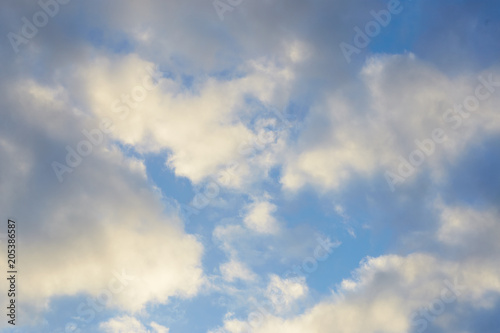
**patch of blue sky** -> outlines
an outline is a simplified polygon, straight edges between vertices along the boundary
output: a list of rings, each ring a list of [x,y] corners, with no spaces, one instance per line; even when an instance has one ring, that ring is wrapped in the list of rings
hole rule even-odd
[[[478,1],[470,0],[444,0],[442,1],[423,1],[419,3],[420,9],[420,23],[415,24],[416,36],[412,50],[419,58],[432,63],[445,72],[452,74],[460,74],[464,69],[478,71],[489,67],[497,62],[500,51],[500,41],[498,37],[500,30],[500,2],[493,0]]]
[[[403,9],[400,14],[391,16],[391,20],[386,27],[381,27],[380,32],[377,36],[373,37],[367,49],[373,54],[401,54],[414,51],[414,43],[418,38],[422,20],[424,19],[422,9],[416,1],[403,0],[401,3]]]
[[[190,202],[195,193],[192,185],[188,178],[176,176],[175,171],[166,164],[168,156],[166,152],[158,154],[149,154],[145,156],[145,162],[148,178],[152,180],[154,184],[160,188],[165,196],[172,197],[180,203]]]
[[[115,32],[107,33],[103,30],[99,28],[93,28],[87,32],[87,39],[89,43],[97,49],[103,49],[108,50],[113,53],[120,54],[128,54],[134,52],[134,45],[126,34],[122,32]]]
[[[50,307],[44,314],[46,325],[29,328],[23,328],[23,332],[28,333],[34,332],[39,333],[62,333],[70,331],[73,326],[76,333],[79,329],[83,332],[93,332],[98,331],[98,327],[99,323],[121,314],[121,311],[110,307],[102,307],[101,303],[96,302],[94,307],[88,301],[95,302],[95,297],[85,294],[79,294],[71,296],[58,296],[51,298]]]
[[[481,209],[491,206],[500,206],[500,194],[498,190],[500,186],[500,175],[498,171],[500,168],[500,149],[498,145],[500,137],[496,135],[494,136],[487,136],[483,140],[472,145],[462,157],[454,163],[449,165],[449,175],[448,179],[441,190],[442,196],[445,202],[451,205],[464,205]]]
[[[371,230],[362,228],[362,223],[356,221],[357,217],[343,217],[335,212],[333,196],[328,196],[321,198],[311,190],[305,190],[290,199],[281,198],[275,202],[279,208],[279,219],[285,221],[288,228],[298,227],[305,224],[316,231],[318,235],[329,237],[332,242],[339,241],[343,243],[334,249],[327,261],[319,264],[317,273],[310,274],[311,287],[324,291],[349,276],[350,272],[357,267],[360,261],[367,256],[377,256],[383,254],[387,248],[387,243],[385,237],[374,240]],[[349,233],[351,228],[355,234],[355,238]],[[312,253],[304,253],[305,257],[314,255]],[[292,264],[301,264],[300,259]],[[350,214],[349,207],[345,213]]]
[[[170,332],[193,333],[206,333],[208,328],[218,326],[226,313],[227,300],[224,295],[210,294],[199,294],[195,298],[185,299],[174,297],[170,299],[168,304],[155,306],[154,309],[149,309],[149,314],[148,321],[153,321],[170,328]],[[226,301],[218,302],[222,297]]]

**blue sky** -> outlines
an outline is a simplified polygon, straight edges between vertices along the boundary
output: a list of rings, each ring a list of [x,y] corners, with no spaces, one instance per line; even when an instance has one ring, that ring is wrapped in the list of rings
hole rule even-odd
[[[207,333],[403,333],[497,333],[500,307],[499,185],[500,89],[500,6],[497,1],[439,0],[231,1],[227,0],[167,2],[44,0],[38,1],[5,1],[1,4],[0,153],[0,208],[3,220],[16,219],[18,264],[15,326],[4,313],[0,332]],[[6,279],[2,279],[2,308],[8,303]]]

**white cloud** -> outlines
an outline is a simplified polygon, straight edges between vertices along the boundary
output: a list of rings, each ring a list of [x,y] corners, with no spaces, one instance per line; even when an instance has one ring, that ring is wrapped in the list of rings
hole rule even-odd
[[[246,227],[250,229],[259,233],[268,234],[276,234],[279,230],[279,225],[273,214],[277,210],[277,206],[265,200],[257,200],[247,206],[246,209],[247,211],[244,217],[244,222]]]
[[[151,333],[169,333],[169,328],[163,327],[165,326],[160,325],[155,322],[151,322],[150,325],[153,329],[153,332]]]
[[[195,81],[190,89],[184,88],[180,79],[163,77],[157,87],[148,91],[143,78],[148,75],[147,68],[153,65],[134,54],[116,59],[100,58],[86,68],[82,68],[79,75],[83,78],[88,106],[99,118],[111,117],[115,125],[113,136],[124,143],[134,145],[137,150],[149,152],[169,151],[169,155],[167,164],[174,169],[176,175],[189,178],[193,182],[198,183],[235,162],[241,163],[228,186],[238,187],[255,171],[249,166],[254,164],[265,170],[276,163],[275,158],[265,153],[247,157],[241,152],[245,143],[260,143],[262,137],[269,137],[263,132],[262,120],[256,122],[256,127],[247,124],[244,119],[256,116],[256,110],[244,100],[250,97],[255,98],[266,107],[282,106],[288,96],[287,87],[294,77],[291,71],[264,60],[250,61],[241,68],[244,74],[240,77],[229,80],[220,80],[209,77]],[[265,143],[272,147],[279,147],[277,136],[281,132],[274,130],[274,140]],[[268,119],[276,118],[270,113]]]
[[[220,265],[220,269],[223,279],[232,283],[235,279],[239,279],[245,281],[252,281],[257,278],[256,274],[251,271],[246,265],[234,259],[230,261]]]
[[[124,317],[113,318],[106,322],[99,325],[100,330],[106,333],[149,333],[147,330],[136,318],[128,316],[122,316]]]
[[[488,78],[491,74],[494,82],[500,82],[500,72],[495,69],[463,77],[451,78],[410,55],[377,56],[368,60],[362,71],[360,84],[333,91],[331,95],[312,110],[295,148],[291,150],[284,165],[284,171],[281,181],[285,189],[295,190],[310,184],[321,190],[339,189],[355,176],[370,177],[376,172],[392,171],[396,173],[400,162],[400,156],[408,160],[411,153],[419,147],[414,142],[432,138],[433,129],[443,128],[447,139],[444,143],[435,143],[434,151],[427,156],[421,166],[415,168],[417,173],[428,167],[432,168],[431,174],[437,182],[443,179],[443,162],[457,158],[470,145],[481,140],[485,135],[500,132],[498,116],[495,106],[500,100],[500,87],[492,87],[497,90],[480,103],[478,110],[459,120],[453,120],[444,114],[456,105],[464,103],[468,96],[474,95],[481,82],[478,77]],[[460,120],[460,127],[454,128]]]
[[[308,292],[308,288],[306,283],[305,278],[288,279],[283,279],[274,274],[270,276],[270,281],[266,289],[266,296],[274,306],[274,310],[279,313],[289,310],[293,306],[294,302],[306,296]]]
[[[494,253],[500,249],[500,245],[497,240],[500,238],[500,228],[497,227],[498,223],[498,212],[492,209],[487,211],[478,211],[471,208],[463,207],[447,207],[442,204],[441,223],[436,235],[437,240],[447,245],[453,247],[457,250],[460,249],[470,255],[477,255],[479,252],[483,257],[492,254],[491,250],[495,250]],[[475,244],[473,248],[468,245]]]
[[[64,182],[59,182],[50,166],[54,159],[64,163],[66,145],[74,146],[85,137],[79,132],[84,128],[95,128],[97,122],[85,116],[75,117],[61,110],[72,108],[67,102],[67,92],[61,88],[54,88],[32,81],[26,89],[21,89],[22,82],[13,81],[3,98],[3,104],[21,97],[27,107],[15,109],[18,120],[12,126],[2,129],[0,136],[0,156],[2,187],[0,194],[5,199],[0,206],[4,212],[15,212],[23,242],[23,303],[30,306],[46,309],[54,296],[70,296],[84,293],[94,298],[101,297],[106,306],[137,312],[148,303],[166,303],[171,296],[188,297],[195,296],[204,282],[201,260],[203,247],[196,237],[185,233],[182,222],[175,209],[164,202],[159,193],[150,187],[143,161],[125,156],[104,137],[102,144],[94,146],[92,154],[83,158],[81,164],[65,175]],[[106,296],[110,290],[120,289],[115,276],[123,273],[135,278],[127,282],[124,289]]]
[[[305,42],[299,40],[295,40],[287,45],[286,48],[288,52],[288,56],[293,63],[299,63],[304,61],[308,59],[307,58],[311,56],[310,51],[310,47],[307,46]]]

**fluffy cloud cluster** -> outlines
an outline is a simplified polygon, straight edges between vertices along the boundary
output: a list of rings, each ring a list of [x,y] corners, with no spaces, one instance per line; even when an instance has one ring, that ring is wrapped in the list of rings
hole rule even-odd
[[[23,292],[21,312],[35,308],[46,309],[55,296],[87,295],[98,302],[97,309],[115,307],[129,311],[138,311],[149,303],[166,303],[172,296],[189,297],[196,295],[204,281],[201,263],[203,247],[196,237],[185,233],[176,209],[168,205],[149,182],[143,161],[125,155],[106,138],[70,173],[65,175],[64,183],[59,182],[50,165],[54,160],[64,162],[67,154],[67,145],[74,147],[85,137],[81,132],[82,128],[95,128],[98,121],[87,116],[69,103],[69,91],[59,86],[52,86],[35,81],[11,80],[8,86],[3,82],[2,107],[8,116],[15,120],[8,125],[2,122],[0,138],[1,181],[2,211],[11,213],[18,224],[18,243],[22,250]],[[73,314],[82,316],[92,306],[83,304]],[[93,316],[84,315],[84,320],[92,320]],[[17,97],[25,104],[20,107]]]
[[[248,228],[259,233],[269,234],[273,234],[279,232],[279,226],[277,221],[272,215],[276,209],[275,205],[267,201],[263,200],[264,201],[256,201],[250,204],[247,208],[248,212],[244,218],[244,222],[247,228]]]
[[[307,127],[299,140],[294,152],[289,154],[281,181],[286,189],[296,190],[308,184],[323,190],[338,189],[354,177],[372,177],[377,172],[390,172],[398,178],[389,177],[391,187],[399,186],[408,178],[415,180],[414,175],[432,166],[432,174],[437,181],[443,176],[443,163],[449,159],[455,159],[486,135],[500,132],[497,107],[500,97],[500,72],[496,68],[466,77],[450,78],[410,55],[378,56],[368,61],[361,73],[361,82],[354,87],[342,89],[333,93],[324,104],[319,105],[310,114]],[[357,100],[346,97],[356,96]]]
[[[222,330],[233,333],[250,332],[262,333],[273,332],[305,332],[324,333],[331,332],[333,326],[336,332],[348,333],[369,332],[400,332],[449,331],[463,326],[463,321],[470,320],[474,312],[497,308],[500,294],[500,275],[498,257],[500,249],[496,241],[484,242],[483,239],[496,239],[500,228],[498,224],[499,215],[497,210],[478,210],[444,206],[437,202],[441,215],[439,231],[434,237],[434,241],[441,246],[439,253],[418,252],[407,255],[385,255],[375,258],[367,258],[353,274],[353,278],[344,280],[332,294],[330,298],[319,303],[301,315],[295,317],[277,316],[268,314],[259,318],[253,317],[246,321],[228,318]],[[296,291],[290,296],[303,294],[298,287],[284,289]],[[448,258],[446,252],[460,255],[459,260]],[[284,286],[278,279],[272,284]]]
[[[86,301],[75,309],[75,320],[85,320],[93,301],[105,307],[140,313],[148,305],[166,304],[172,297],[187,298],[199,295],[207,280],[202,268],[203,246],[197,236],[187,233],[175,207],[150,178],[141,154],[158,154],[175,173],[197,186],[232,166],[227,186],[252,199],[236,209],[242,221],[219,224],[206,232],[227,257],[213,266],[220,274],[210,288],[235,293],[237,283],[257,288],[240,292],[246,296],[254,292],[278,305],[275,311],[247,322],[228,314],[222,326],[228,332],[282,332],[401,332],[482,331],[480,324],[461,325],[477,312],[498,308],[499,279],[498,210],[483,208],[497,199],[495,179],[489,180],[489,200],[469,206],[436,188],[431,199],[419,188],[390,205],[389,214],[408,213],[400,202],[432,201],[442,193],[445,198],[431,205],[439,214],[428,222],[421,216],[404,218],[422,223],[419,233],[404,236],[412,243],[400,253],[369,258],[331,294],[301,315],[294,313],[294,306],[306,299],[311,289],[304,280],[287,280],[271,274],[269,284],[252,269],[268,260],[298,258],[315,246],[312,228],[288,229],[287,221],[278,215],[282,189],[295,193],[310,186],[329,200],[332,193],[343,197],[351,182],[366,181],[370,187],[383,178],[390,189],[413,186],[419,178],[443,187],[454,176],[449,171],[486,138],[499,136],[500,73],[495,52],[477,52],[480,42],[498,46],[498,25],[480,13],[486,2],[463,1],[457,15],[449,15],[452,1],[403,2],[403,11],[379,37],[396,29],[414,31],[412,13],[428,13],[430,30],[411,42],[416,54],[374,55],[365,60],[371,49],[367,47],[348,66],[337,44],[354,36],[353,28],[374,19],[369,12],[387,7],[385,3],[360,1],[270,1],[244,2],[220,23],[211,2],[196,0],[183,2],[110,0],[59,5],[60,13],[14,54],[4,37],[0,57],[4,66],[0,86],[0,212],[18,221],[23,277],[20,317],[43,323],[31,314],[46,311],[57,297],[81,297]],[[5,34],[22,29],[23,17],[40,10],[38,2],[19,2],[2,4],[0,30]],[[102,332],[168,332],[168,328],[151,321],[148,326],[131,316],[118,316],[99,325]],[[463,54],[482,65],[462,71],[459,54],[466,43],[473,44]],[[352,215],[347,204],[334,208],[345,221]],[[355,198],[377,204],[378,191]],[[89,138],[104,123],[109,132]],[[275,109],[294,113],[296,121],[289,120]],[[255,197],[265,186],[273,195]],[[282,187],[264,184],[279,179]],[[451,18],[443,25],[443,12]]]
[[[179,78],[168,77],[152,64],[134,55],[114,59],[98,58],[81,71],[87,106],[99,119],[111,119],[114,125],[112,137],[125,144],[134,146],[138,151],[147,152],[167,151],[169,155],[167,163],[175,171],[176,175],[186,177],[197,183],[236,163],[240,164],[228,186],[237,187],[243,182],[243,177],[251,174],[250,164],[266,170],[275,163],[272,155],[250,156],[251,151],[258,152],[267,144],[272,152],[280,145],[276,116],[267,109],[282,105],[288,96],[287,88],[293,77],[290,69],[277,67],[272,63],[253,61],[241,67],[241,76],[228,80],[209,77],[195,80],[188,90]],[[255,124],[251,126],[251,121],[257,117]],[[264,112],[264,116],[259,116],[258,111]]]

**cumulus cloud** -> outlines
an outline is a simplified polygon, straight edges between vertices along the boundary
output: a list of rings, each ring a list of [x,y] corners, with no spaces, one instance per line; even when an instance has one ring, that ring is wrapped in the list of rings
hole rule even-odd
[[[138,151],[151,152],[168,151],[167,165],[175,171],[176,175],[186,177],[196,184],[235,163],[239,164],[228,186],[239,187],[245,176],[252,175],[250,164],[267,170],[276,163],[271,155],[263,153],[256,157],[246,156],[249,151],[260,152],[262,146],[280,147],[279,135],[283,133],[276,127],[276,117],[268,110],[266,116],[258,116],[256,107],[248,103],[249,98],[263,105],[263,110],[282,105],[288,95],[287,88],[294,75],[289,68],[281,68],[273,63],[262,60],[251,61],[241,67],[241,76],[225,80],[209,77],[195,81],[192,87],[186,88],[178,78],[168,77],[154,69],[154,65],[134,54],[116,59],[100,58],[80,70],[89,109],[99,118],[111,118],[114,124],[113,137],[125,144],[133,145]],[[249,121],[257,117],[254,126]]]
[[[91,154],[82,157],[80,164],[73,167],[71,172],[64,174],[63,182],[59,181],[51,166],[54,160],[66,165],[67,147],[77,150],[79,143],[89,139],[80,131],[98,127],[99,121],[81,114],[77,116],[67,111],[75,107],[69,104],[69,92],[61,86],[51,86],[32,80],[27,82],[12,80],[3,91],[2,105],[10,110],[8,114],[17,119],[12,124],[1,124],[0,149],[2,176],[2,211],[15,212],[14,217],[19,225],[19,242],[23,248],[23,295],[22,302],[26,302],[25,310],[37,306],[41,309],[47,309],[53,297],[86,294],[101,300],[102,305],[136,312],[149,303],[166,303],[171,296],[190,297],[196,295],[204,280],[201,264],[203,247],[196,237],[184,232],[183,223],[174,207],[166,202],[149,182],[143,161],[133,157],[127,157],[103,135],[101,143],[93,146]],[[23,107],[18,104],[18,96],[24,102]]]
[[[398,169],[405,159],[407,164],[415,162],[415,167],[411,166],[413,176],[432,165],[432,176],[439,181],[443,176],[443,163],[449,159],[455,159],[466,151],[467,147],[484,137],[478,133],[498,133],[498,114],[494,109],[500,98],[500,74],[496,68],[473,75],[451,78],[418,59],[412,53],[407,55],[375,56],[368,61],[362,70],[360,84],[335,91],[322,103],[316,106],[309,116],[308,125],[302,134],[296,147],[288,156],[281,181],[285,189],[296,190],[309,184],[321,190],[337,190],[355,177],[372,177],[377,172],[389,171],[403,178],[392,183],[402,184],[406,175],[398,175]],[[436,129],[441,131],[437,143],[433,134]],[[411,156],[412,152],[419,149],[422,156]],[[478,92],[485,95],[481,100],[475,97]],[[345,96],[357,95],[357,101]],[[434,140],[431,146],[428,140]],[[421,148],[425,143],[427,148]]]
[[[234,259],[221,265],[220,264],[220,269],[223,279],[232,283],[235,279],[239,279],[245,281],[251,281],[256,279],[256,275],[244,264]]]
[[[247,211],[246,215],[244,217],[244,222],[246,227],[250,229],[259,233],[270,234],[276,234],[279,230],[279,226],[277,221],[273,216],[273,214],[277,209],[276,205],[264,200],[257,200],[246,207]]]
[[[367,257],[354,272],[352,278],[343,280],[328,299],[320,302],[299,316],[289,318],[275,315],[268,315],[259,319],[251,318],[247,321],[230,318],[226,320],[224,329],[230,332],[245,332],[249,329],[253,332],[331,332],[332,326],[339,332],[351,333],[358,332],[421,332],[430,327],[438,328],[445,331],[458,326],[472,314],[463,314],[470,309],[494,309],[500,296],[500,281],[498,267],[498,245],[494,242],[482,242],[483,237],[476,237],[477,234],[491,234],[492,240],[500,228],[498,224],[498,212],[491,210],[479,210],[445,206],[439,202],[435,202],[441,213],[440,231],[435,237],[437,242],[452,250],[463,248],[468,251],[458,252],[461,257],[451,259],[441,253],[442,248],[436,253],[417,252],[409,255],[384,255],[374,258]],[[453,242],[449,243],[450,235],[453,234]],[[490,255],[484,256],[489,251]]]
[[[308,288],[306,283],[305,278],[286,279],[281,278],[277,275],[274,274],[270,276],[270,281],[266,289],[266,296],[274,306],[274,310],[279,313],[289,310],[293,306],[294,302],[306,296],[308,292]]]
[[[160,156],[175,175],[196,186],[221,175],[230,177],[225,186],[252,199],[234,208],[232,222],[190,226],[191,230],[203,230],[226,255],[219,263],[217,255],[206,260],[219,273],[211,290],[229,288],[226,294],[241,292],[234,287],[239,283],[256,288],[242,290],[241,295],[255,294],[281,304],[274,312],[250,323],[253,332],[340,332],[415,332],[435,302],[449,283],[462,286],[456,301],[446,304],[443,314],[426,322],[430,332],[465,330],[462,324],[478,311],[498,308],[498,211],[474,197],[474,206],[466,206],[451,184],[440,203],[416,217],[409,215],[426,209],[439,193],[440,187],[464,176],[448,172],[489,136],[487,156],[500,135],[497,108],[500,102],[500,72],[497,63],[498,26],[489,2],[403,2],[404,11],[347,65],[338,44],[352,41],[354,29],[373,19],[371,12],[388,6],[381,1],[245,1],[220,22],[211,2],[196,0],[183,2],[110,0],[68,4],[16,54],[5,37],[0,52],[4,72],[0,81],[0,211],[18,220],[23,277],[20,316],[43,324],[44,320],[31,314],[50,310],[54,299],[81,298],[104,301],[107,307],[136,313],[150,305],[167,304],[172,297],[191,298],[201,293],[207,279],[202,269],[203,247],[200,236],[187,233],[173,201],[149,177],[148,155]],[[287,227],[303,216],[295,214],[288,222],[277,205],[293,202],[292,194],[312,186],[321,201],[335,202],[334,210],[351,235],[363,240],[363,231],[354,232],[350,222],[361,215],[365,227],[381,217],[363,209],[353,213],[348,199],[372,206],[390,216],[406,220],[397,225],[388,218],[391,232],[416,220],[420,233],[403,232],[412,245],[365,261],[327,297],[299,316],[292,310],[305,307],[313,287],[300,280],[287,280],[271,274],[269,283],[257,273],[271,262],[287,263],[314,251],[316,244],[315,228],[332,227],[316,209],[310,226]],[[0,31],[20,31],[22,19],[41,9],[37,2],[19,1],[2,4]],[[99,325],[106,332],[168,332],[168,328],[153,322],[146,324],[131,316],[118,316]],[[67,166],[70,149],[78,152],[104,120],[112,128],[89,147],[93,151],[59,174],[53,170],[54,161]],[[404,180],[392,184],[410,189],[393,202],[375,189],[388,170]],[[223,324],[228,332],[242,332],[249,324],[229,312]],[[494,180],[484,173],[481,180],[488,183],[487,203],[498,202]],[[417,159],[423,160],[408,177],[400,175],[401,164]],[[427,33],[413,23],[419,12],[431,20]],[[433,130],[442,128],[444,141],[434,141]],[[392,54],[374,55],[372,51],[388,48]],[[266,189],[273,196],[255,197]],[[391,201],[386,207],[378,207],[382,200]],[[490,156],[484,162],[497,167]],[[294,121],[282,116],[293,112]],[[442,16],[453,17],[443,24]],[[275,187],[277,178],[283,187]]]

